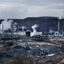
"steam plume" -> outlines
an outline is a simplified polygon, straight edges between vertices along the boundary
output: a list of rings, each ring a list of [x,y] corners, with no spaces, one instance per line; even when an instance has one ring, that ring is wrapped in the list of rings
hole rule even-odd
[[[39,26],[36,24],[32,26],[33,32],[31,33],[31,37],[35,35],[37,31],[36,32],[36,28]]]
[[[0,25],[0,32],[5,32],[3,31],[7,30],[11,28],[12,20],[8,20],[8,22],[6,18],[3,22],[2,20],[2,23]]]

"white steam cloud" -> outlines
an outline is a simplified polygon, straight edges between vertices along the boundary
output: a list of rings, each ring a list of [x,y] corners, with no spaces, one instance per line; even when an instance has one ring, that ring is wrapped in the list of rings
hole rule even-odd
[[[33,32],[31,33],[31,37],[35,35],[37,31],[36,28],[39,26],[36,24],[32,26]]]
[[[13,21],[11,20],[7,21],[7,19],[5,19],[0,25],[0,33],[4,32],[6,30],[11,29],[11,25]]]

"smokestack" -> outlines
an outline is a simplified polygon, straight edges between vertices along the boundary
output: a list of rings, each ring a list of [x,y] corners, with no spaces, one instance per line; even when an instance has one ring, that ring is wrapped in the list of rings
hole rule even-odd
[[[60,21],[58,19],[58,35],[59,37],[60,29]]]
[[[4,30],[3,31],[4,27],[2,24],[2,33]]]
[[[58,20],[58,37],[60,33],[60,19],[62,19],[62,17],[59,17]]]
[[[21,27],[22,29],[23,32],[26,27],[24,26],[23,26]]]

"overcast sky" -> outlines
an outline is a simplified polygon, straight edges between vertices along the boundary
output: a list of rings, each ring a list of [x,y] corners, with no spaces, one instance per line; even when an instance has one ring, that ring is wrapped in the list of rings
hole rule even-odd
[[[61,18],[64,18],[64,0],[0,0],[0,20],[2,18],[6,19],[4,18],[18,18],[19,19],[27,17],[32,17],[45,16],[53,16]]]

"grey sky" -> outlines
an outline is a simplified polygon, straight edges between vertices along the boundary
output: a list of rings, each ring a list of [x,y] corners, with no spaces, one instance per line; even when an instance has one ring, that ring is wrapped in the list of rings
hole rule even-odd
[[[58,16],[56,17],[62,18],[63,17],[64,19],[64,0],[0,0],[0,18],[18,18],[22,19],[20,18],[31,17],[44,16],[56,16],[54,17]]]

